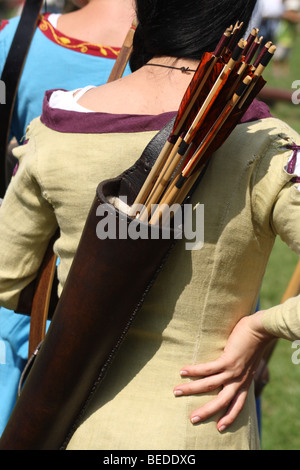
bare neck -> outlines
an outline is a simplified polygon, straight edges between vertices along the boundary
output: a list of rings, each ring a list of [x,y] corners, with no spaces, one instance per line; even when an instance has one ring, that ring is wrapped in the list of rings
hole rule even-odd
[[[146,114],[155,115],[171,111],[176,111],[180,104],[182,98],[193,76],[193,72],[183,72],[177,69],[162,68],[154,66],[144,66],[135,72],[121,79],[90,90],[78,100],[79,104],[91,110],[117,114]],[[185,60],[169,58],[160,58],[152,62],[179,67],[183,66],[188,67],[193,70],[197,67],[197,62]]]
[[[133,5],[133,0],[91,0],[86,6],[76,11],[64,14],[58,20],[57,28],[63,33],[71,37],[93,43],[116,47],[121,47],[127,32],[135,16]]]

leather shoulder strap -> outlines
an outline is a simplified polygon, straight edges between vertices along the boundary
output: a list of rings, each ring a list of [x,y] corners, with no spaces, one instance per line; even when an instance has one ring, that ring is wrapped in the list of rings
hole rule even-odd
[[[5,160],[12,114],[19,82],[25,61],[34,32],[36,28],[43,3],[43,0],[26,0],[17,29],[10,48],[1,76],[1,80],[5,83],[6,91],[6,97],[5,104],[0,105],[0,119],[1,123],[0,130],[0,196],[4,195],[6,189],[5,170],[6,165]]]

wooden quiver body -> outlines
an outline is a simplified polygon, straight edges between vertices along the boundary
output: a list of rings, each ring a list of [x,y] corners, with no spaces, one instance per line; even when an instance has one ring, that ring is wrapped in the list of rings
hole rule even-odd
[[[121,240],[118,236],[118,228],[121,219],[122,227],[140,223],[118,210],[108,202],[108,198],[127,195],[129,201],[134,198],[170,132],[170,123],[146,148],[138,162],[119,177],[102,183],[98,186],[95,198],[86,222],[84,230],[65,285],[46,336],[41,346],[23,387],[12,414],[0,440],[0,450],[45,450],[64,449],[75,430],[78,422],[95,389],[99,386],[124,337],[141,306],[146,295],[163,265],[175,241],[177,230],[168,230],[168,236],[163,236],[163,231],[158,227],[154,230],[147,224],[143,224],[143,229],[148,230],[150,237],[134,239],[126,237]],[[99,239],[96,232],[97,224],[105,219],[116,226],[116,238]],[[100,205],[102,216],[98,216]]]

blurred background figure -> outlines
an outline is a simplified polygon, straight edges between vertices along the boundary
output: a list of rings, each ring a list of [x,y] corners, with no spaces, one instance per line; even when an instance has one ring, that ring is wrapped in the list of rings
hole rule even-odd
[[[245,35],[245,37],[249,34],[254,27],[261,29],[261,27],[263,16],[264,0],[257,0],[251,19],[249,23],[247,32]]]
[[[9,18],[17,14],[18,14],[19,9],[22,5],[23,4],[23,0],[1,0],[0,3],[0,20],[4,18]]]
[[[70,3],[69,2],[68,0],[45,0],[44,11],[55,13],[62,13],[64,10],[66,3]],[[19,8],[19,12],[20,12],[24,3],[24,0],[19,0],[18,4],[19,3],[20,4]]]
[[[264,43],[268,41],[274,42],[274,39],[277,33],[277,30],[284,11],[283,0],[258,0],[261,6],[261,18],[260,33],[264,38]]]
[[[278,47],[274,57],[273,68],[274,74],[278,76],[284,76],[290,74],[290,65],[291,55],[296,39],[298,33],[299,35],[300,13],[300,0],[283,0],[283,9],[282,16],[279,22],[274,41]]]
[[[50,12],[56,13],[60,13],[64,10],[65,4],[66,3],[65,0],[47,0],[47,11]]]
[[[21,11],[25,0],[0,0],[0,19],[6,19],[18,15]],[[46,11],[54,13],[59,13],[67,11],[72,7],[73,10],[74,6],[70,0],[47,0],[42,11]]]

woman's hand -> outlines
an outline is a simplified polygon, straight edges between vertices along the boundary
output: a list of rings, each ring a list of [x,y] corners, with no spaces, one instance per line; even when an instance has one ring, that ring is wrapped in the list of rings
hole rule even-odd
[[[263,327],[262,322],[262,316],[263,312],[258,312],[250,316],[242,318],[237,324],[229,337],[228,341],[222,354],[217,360],[203,364],[192,365],[184,367],[181,371],[181,376],[195,378],[191,382],[182,384],[175,387],[174,392],[175,396],[180,396],[203,393],[209,392],[218,388],[222,388],[217,396],[209,402],[192,413],[190,417],[192,423],[195,424],[205,420],[219,412],[224,411],[223,415],[217,423],[218,430],[222,432],[232,424],[242,409],[246,399],[249,388],[256,370],[266,346],[274,337],[267,332]]]

